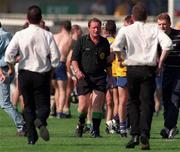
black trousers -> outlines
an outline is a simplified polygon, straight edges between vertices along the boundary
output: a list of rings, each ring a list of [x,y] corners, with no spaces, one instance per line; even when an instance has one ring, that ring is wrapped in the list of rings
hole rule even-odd
[[[145,66],[128,66],[127,69],[128,88],[129,92],[129,98],[127,106],[128,113],[130,118],[131,131],[131,135],[145,135],[150,138],[150,133],[152,118],[154,110],[154,99],[155,83],[156,69],[155,67]]]
[[[46,126],[47,124],[47,122],[46,121],[49,115],[50,111],[50,72],[42,73],[33,72],[25,70],[20,70],[18,75],[19,87],[21,93],[24,99],[24,115],[27,126],[28,131],[30,138],[36,135],[35,131],[36,132],[34,124],[34,121],[37,117],[37,119],[41,120],[42,124]]]
[[[179,68],[165,67],[164,68],[163,73],[162,90],[163,99],[164,113],[164,126],[170,130],[175,127],[176,127],[178,119],[180,103],[180,70]]]

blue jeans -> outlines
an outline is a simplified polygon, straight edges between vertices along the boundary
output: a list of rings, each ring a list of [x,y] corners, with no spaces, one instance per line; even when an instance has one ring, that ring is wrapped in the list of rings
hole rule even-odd
[[[22,130],[24,125],[24,121],[22,116],[16,109],[12,104],[12,102],[10,100],[10,84],[13,78],[13,76],[9,76],[5,82],[0,82],[0,106],[13,120],[16,126],[17,130],[17,131],[21,131]]]

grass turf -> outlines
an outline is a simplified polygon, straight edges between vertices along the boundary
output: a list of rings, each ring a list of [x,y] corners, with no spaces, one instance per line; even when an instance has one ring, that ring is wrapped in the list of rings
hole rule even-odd
[[[138,146],[134,149],[125,149],[125,145],[131,137],[129,135],[128,138],[121,138],[118,134],[109,135],[105,134],[105,124],[103,119],[101,126],[101,135],[104,137],[96,139],[91,138],[89,134],[85,134],[82,138],[78,138],[74,136],[74,131],[76,126],[77,120],[77,114],[76,109],[77,105],[72,104],[72,113],[73,117],[70,119],[64,119],[48,118],[48,127],[50,134],[50,141],[46,142],[39,138],[38,142],[34,145],[28,145],[26,137],[18,137],[14,134],[16,134],[16,130],[14,125],[12,121],[3,110],[0,110],[0,152],[58,152],[124,152],[128,151],[133,152],[140,151],[140,146]],[[151,146],[151,152],[180,152],[180,137],[178,134],[175,139],[169,140],[165,140],[160,137],[159,132],[163,125],[163,118],[161,113],[158,117],[154,117],[153,119],[150,142]]]

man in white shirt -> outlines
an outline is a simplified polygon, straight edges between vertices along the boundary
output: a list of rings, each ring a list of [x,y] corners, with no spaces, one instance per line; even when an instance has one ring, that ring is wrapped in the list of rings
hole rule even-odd
[[[150,148],[149,142],[151,125],[154,108],[154,94],[155,88],[156,66],[160,70],[163,62],[168,53],[172,46],[172,42],[169,37],[160,30],[159,30],[157,26],[153,25],[146,24],[147,14],[146,7],[141,3],[137,3],[133,8],[132,13],[132,17],[135,22],[131,25],[126,27],[122,27],[119,32],[112,46],[113,50],[118,52],[125,50],[122,48],[126,47],[126,56],[125,63],[127,66],[127,75],[129,96],[128,107],[128,113],[130,117],[131,132],[132,138],[125,147],[128,148],[133,148],[137,145],[139,145],[139,136],[141,143],[141,149],[145,150]],[[158,43],[160,44],[162,49],[162,53],[160,57],[158,65],[157,64],[157,49]]]
[[[46,141],[50,140],[49,139],[49,133],[46,127],[47,123],[46,121],[49,115],[50,111],[50,79],[52,67],[54,68],[58,65],[60,56],[58,48],[53,37],[53,34],[45,30],[40,27],[40,22],[42,18],[41,10],[38,6],[34,5],[29,7],[27,13],[27,18],[29,22],[29,27],[20,31],[15,34],[6,50],[5,57],[5,61],[10,65],[8,66],[12,68],[18,53],[20,57],[19,64],[19,74],[18,78],[20,90],[24,99],[24,112],[25,120],[27,124],[28,136],[28,144],[35,144],[38,139],[37,131],[35,127],[39,128],[40,132],[40,136]]]

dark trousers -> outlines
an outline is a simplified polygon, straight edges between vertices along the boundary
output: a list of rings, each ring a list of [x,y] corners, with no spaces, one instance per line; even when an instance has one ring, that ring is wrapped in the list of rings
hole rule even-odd
[[[131,131],[131,135],[145,135],[150,138],[150,133],[152,118],[154,110],[154,97],[155,85],[156,69],[155,67],[145,66],[129,66],[128,65],[127,70],[128,87],[129,93],[128,108],[127,108],[130,119]]]
[[[27,126],[28,131],[30,138],[34,136],[35,136],[36,132],[34,124],[34,120],[37,118],[38,119],[43,123],[41,124],[47,126],[47,122],[46,121],[49,115],[50,111],[50,72],[42,73],[33,72],[25,70],[21,70],[20,72],[19,70],[19,74],[18,78],[20,91],[24,99],[24,115]]]
[[[163,73],[162,90],[163,99],[164,113],[164,126],[170,130],[171,129],[175,127],[176,127],[179,113],[180,95],[180,69],[178,68],[176,68],[164,67]]]

